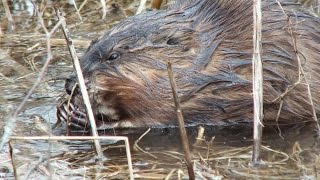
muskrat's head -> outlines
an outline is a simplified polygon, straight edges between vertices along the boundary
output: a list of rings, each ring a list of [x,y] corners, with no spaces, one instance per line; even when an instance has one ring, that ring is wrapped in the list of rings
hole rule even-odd
[[[90,98],[97,121],[101,120],[110,126],[111,124],[121,126],[133,126],[158,125],[162,124],[161,119],[167,119],[173,115],[173,101],[171,98],[171,88],[168,80],[166,62],[171,61],[178,68],[177,73],[192,66],[192,60],[196,55],[196,45],[192,38],[193,31],[186,24],[185,27],[176,24],[174,18],[167,18],[165,19],[156,13],[149,13],[142,16],[134,17],[120,23],[106,34],[92,43],[84,55],[81,59],[81,64],[84,76],[87,82]],[[71,93],[75,80],[73,76],[66,81],[66,86],[67,92]],[[152,120],[155,115],[160,119],[158,121]],[[154,21],[150,21],[153,17]]]
[[[165,121],[175,118],[174,109],[174,103],[172,99],[172,94],[167,73],[167,61],[173,62],[174,72],[180,88],[188,88],[188,72],[192,73],[193,61],[197,56],[199,49],[195,34],[195,30],[192,26],[192,19],[187,18],[188,13],[183,11],[171,11],[170,13],[156,12],[149,12],[123,21],[97,40],[93,41],[81,59],[81,64],[84,76],[87,82],[87,86],[91,102],[98,126],[102,123],[111,128],[114,126],[129,127],[136,126],[158,126],[166,123]],[[79,109],[83,109],[82,100],[78,91],[74,91],[73,99],[73,103]],[[75,77],[69,77],[66,82],[66,91],[71,94],[76,81]]]

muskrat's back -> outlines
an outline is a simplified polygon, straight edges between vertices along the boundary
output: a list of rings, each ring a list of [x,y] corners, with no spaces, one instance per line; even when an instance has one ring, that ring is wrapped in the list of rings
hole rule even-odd
[[[165,11],[147,12],[127,19],[121,22],[92,44],[81,59],[81,64],[86,78],[97,122],[100,128],[155,126],[166,126],[176,124],[173,101],[166,68],[166,61],[172,61],[183,110],[187,124],[192,125],[204,123],[218,125],[252,121],[252,55],[253,20],[252,13],[252,0],[210,0],[206,1],[198,0],[191,0],[186,2],[182,1],[170,9]],[[312,120],[313,114],[312,110],[319,111],[319,85],[320,23],[319,19],[299,9],[297,5],[281,1],[282,7],[275,1],[265,1],[263,5],[263,16],[262,55],[264,74],[264,120],[268,123],[291,123]],[[79,118],[65,112],[67,108],[65,104],[59,108],[59,118],[63,120],[71,118],[71,126],[82,127],[88,122],[86,117]],[[77,107],[74,111],[82,112],[84,108],[80,94],[72,94],[72,103]],[[72,76],[66,83],[67,91],[70,93],[75,80]],[[308,93],[308,84],[311,89]]]

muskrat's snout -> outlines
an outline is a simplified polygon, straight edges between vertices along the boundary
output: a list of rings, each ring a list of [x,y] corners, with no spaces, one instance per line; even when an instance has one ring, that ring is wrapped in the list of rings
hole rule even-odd
[[[76,78],[73,76],[68,77],[65,81],[65,89],[67,93],[67,94],[71,95],[73,93],[71,92],[77,91],[78,87],[77,89],[77,85]]]

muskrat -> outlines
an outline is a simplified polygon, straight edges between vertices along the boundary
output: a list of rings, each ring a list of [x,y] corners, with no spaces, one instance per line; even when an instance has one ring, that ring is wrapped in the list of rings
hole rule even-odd
[[[176,125],[176,119],[174,103],[167,73],[167,61],[172,62],[182,108],[185,119],[187,125],[207,124],[214,125],[226,125],[252,122],[253,116],[252,83],[252,73],[253,33],[252,0],[190,0],[178,2],[167,10],[157,11],[151,11],[125,19],[92,43],[80,60],[97,124],[100,129],[134,127],[167,127]],[[317,82],[320,78],[320,20],[304,11],[299,9],[297,4],[281,1],[282,7],[275,1],[263,1],[263,14],[262,53],[264,80],[264,122],[268,124],[288,124],[311,121],[313,117],[313,109],[318,113],[320,108],[319,96],[320,86]],[[71,96],[70,103],[66,102],[58,108],[58,118],[69,123],[72,128],[85,128],[88,124],[86,114],[81,95],[77,89],[72,90],[76,83],[75,75],[71,75],[66,81],[66,90]],[[311,95],[307,92],[310,85]]]

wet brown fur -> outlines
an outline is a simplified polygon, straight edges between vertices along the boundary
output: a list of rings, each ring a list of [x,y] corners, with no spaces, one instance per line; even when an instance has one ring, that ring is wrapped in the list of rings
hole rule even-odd
[[[252,121],[252,86],[251,82],[252,40],[252,0],[192,0],[179,3],[168,10],[162,11],[149,12],[129,18],[121,22],[90,46],[81,61],[85,77],[90,80],[89,89],[91,100],[96,114],[101,113],[102,109],[114,109],[116,117],[97,120],[101,128],[124,127],[159,126],[176,125],[176,116],[174,112],[174,104],[166,68],[166,61],[172,61],[184,115],[188,124],[199,124],[203,123],[217,125],[232,124]],[[264,122],[274,124],[280,107],[280,102],[284,101],[280,114],[279,123],[294,123],[312,120],[312,110],[306,84],[303,80],[281,99],[275,100],[298,81],[299,66],[292,38],[296,39],[296,44],[298,52],[305,75],[311,87],[312,96],[316,111],[319,112],[320,104],[319,86],[320,72],[320,20],[298,9],[297,5],[281,2],[286,13],[292,21],[291,25],[276,1],[268,1],[263,3],[263,32],[262,55],[264,70]],[[112,52],[120,53],[120,58],[112,61],[107,60]],[[289,32],[289,27],[293,30],[293,37]]]

